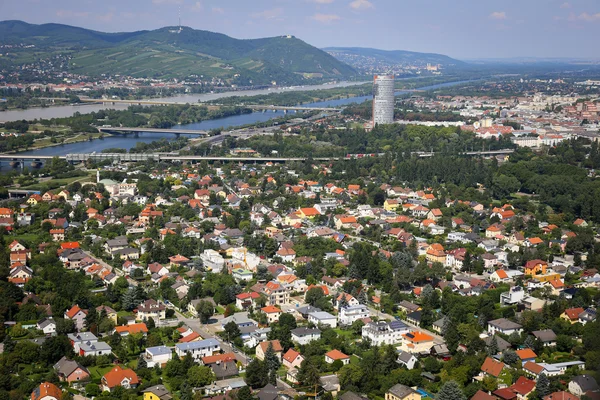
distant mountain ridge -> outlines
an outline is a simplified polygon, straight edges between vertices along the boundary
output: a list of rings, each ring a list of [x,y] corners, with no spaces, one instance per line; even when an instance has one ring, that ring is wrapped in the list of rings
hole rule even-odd
[[[269,84],[272,80],[290,83],[306,81],[310,77],[348,77],[357,73],[354,69],[325,52],[292,36],[242,40],[233,38],[223,34],[183,27],[167,27],[149,31],[106,33],[73,26],[50,23],[39,25],[29,24],[22,21],[0,21],[0,43],[7,44],[36,46],[32,48],[19,47],[9,53],[8,62],[16,63],[55,54],[69,54],[69,72],[98,76],[104,73],[127,75],[138,77],[174,77],[183,78],[194,75],[229,79],[238,84]],[[0,61],[6,63],[8,58],[4,57]]]
[[[398,65],[424,65],[428,64],[437,65],[441,65],[445,67],[459,67],[467,64],[462,61],[457,60],[445,55],[433,53],[425,53],[400,50],[383,50],[371,48],[349,47],[330,47],[322,49],[342,61],[358,69],[367,62],[377,62]]]

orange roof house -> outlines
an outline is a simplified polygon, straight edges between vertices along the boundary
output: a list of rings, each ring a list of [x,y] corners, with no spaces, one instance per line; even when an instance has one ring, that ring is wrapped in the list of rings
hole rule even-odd
[[[39,386],[35,388],[31,394],[31,400],[60,400],[62,396],[62,391],[55,385],[49,382],[42,382]]]
[[[135,388],[139,383],[139,379],[137,375],[133,370],[129,369],[124,369],[117,365],[103,376],[101,381],[103,386],[104,390],[111,391],[117,386],[121,386],[127,389],[130,388]]]
[[[481,371],[485,374],[498,378],[498,377],[502,371],[505,365],[502,361],[498,361],[490,357],[487,357],[484,362],[481,368]]]
[[[539,259],[534,259],[536,260],[531,260],[527,262],[524,268],[524,274],[527,275],[534,276],[540,274],[544,274],[546,273],[546,269],[548,264],[544,261]]]
[[[317,216],[320,215],[319,211],[313,207],[309,207],[307,208],[301,208],[298,212],[301,218],[312,218]]]
[[[438,262],[445,263],[446,255],[444,248],[441,244],[437,243],[432,243],[428,248],[426,252],[426,257],[428,261],[433,262]]]
[[[344,363],[348,363],[351,357],[347,355],[336,349],[335,349],[325,353],[325,362],[330,363],[332,363],[338,360],[341,360],[343,364]]]
[[[584,312],[585,310],[581,307],[576,307],[578,308],[574,308],[566,309],[564,312],[561,316],[561,318],[565,319],[573,323],[577,322],[580,314]]]
[[[516,354],[518,355],[520,359],[524,361],[526,360],[530,360],[534,359],[538,356],[537,355],[533,350],[529,348],[525,348],[525,349],[516,350]]]
[[[128,336],[126,335],[141,333],[145,334],[149,331],[145,323],[136,323],[134,324],[119,326],[115,327],[115,332],[119,333],[122,336]]]

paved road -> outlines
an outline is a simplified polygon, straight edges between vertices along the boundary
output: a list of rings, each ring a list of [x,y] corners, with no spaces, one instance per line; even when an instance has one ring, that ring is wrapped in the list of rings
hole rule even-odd
[[[177,319],[193,330],[200,334],[203,339],[214,338],[219,342],[222,350],[227,353],[230,352],[234,352],[236,356],[236,359],[240,361],[245,366],[252,360],[248,357],[240,351],[234,351],[233,347],[228,343],[224,341],[219,337],[211,333],[204,324],[200,323],[199,318],[188,318],[179,312],[180,311],[175,310],[175,315]]]

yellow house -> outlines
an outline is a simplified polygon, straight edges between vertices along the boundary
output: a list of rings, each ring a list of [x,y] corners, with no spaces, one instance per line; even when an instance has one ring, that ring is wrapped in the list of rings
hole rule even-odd
[[[405,385],[400,384],[396,384],[388,390],[385,394],[385,400],[421,400],[421,395],[417,392],[411,388]]]
[[[40,195],[38,194],[32,194],[27,201],[27,204],[34,206],[38,204],[42,199]]]
[[[302,218],[313,218],[319,215],[320,215],[319,211],[313,207],[309,207],[305,208],[300,208],[298,211],[299,216]]]
[[[396,211],[400,204],[399,200],[395,199],[386,199],[383,205],[385,210],[390,211]]]
[[[159,384],[148,388],[143,391],[143,400],[172,400],[173,397],[164,385]]]

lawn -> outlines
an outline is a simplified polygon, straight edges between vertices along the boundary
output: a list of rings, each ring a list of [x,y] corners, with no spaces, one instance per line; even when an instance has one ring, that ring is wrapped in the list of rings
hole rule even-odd
[[[88,367],[89,372],[92,379],[100,379],[108,372],[113,368],[113,364],[105,367],[92,366],[94,367]]]
[[[353,339],[354,335],[353,331],[351,330],[345,330],[338,328],[337,328],[333,330],[342,338],[344,338]]]

